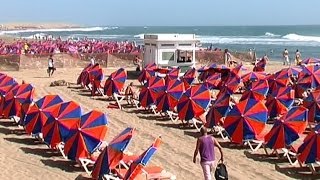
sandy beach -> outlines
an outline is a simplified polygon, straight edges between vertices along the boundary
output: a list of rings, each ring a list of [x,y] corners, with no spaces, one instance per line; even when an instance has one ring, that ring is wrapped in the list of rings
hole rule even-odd
[[[151,164],[159,165],[177,176],[177,179],[202,179],[202,171],[199,164],[193,164],[192,158],[196,140],[198,134],[196,130],[191,128],[182,128],[179,123],[173,123],[166,119],[162,119],[149,113],[129,107],[122,110],[107,108],[108,103],[106,100],[92,99],[89,95],[90,93],[78,88],[74,84],[69,88],[65,86],[57,87],[49,87],[50,82],[63,79],[69,82],[75,82],[79,73],[81,72],[81,68],[75,68],[71,69],[59,69],[52,78],[47,78],[46,69],[34,70],[22,70],[18,72],[11,71],[6,73],[11,76],[16,78],[20,83],[23,80],[36,86],[36,99],[48,94],[58,94],[66,101],[73,100],[79,103],[85,112],[96,109],[106,113],[109,119],[109,132],[106,140],[109,141],[118,133],[127,127],[136,127],[138,132],[128,150],[134,153],[140,153],[149,146],[158,135],[162,135],[163,140],[163,144],[153,159]],[[45,178],[56,179],[78,179],[89,178],[82,168],[70,161],[64,160],[61,155],[48,149],[45,145],[35,141],[12,123],[8,120],[2,119],[0,122],[0,166],[1,170],[0,175],[3,179],[41,179]],[[263,151],[257,152],[261,155],[251,155],[246,148],[237,148],[229,147],[228,143],[219,138],[218,139],[222,145],[225,156],[225,161],[228,167],[230,179],[290,179],[291,177],[286,175],[282,172],[276,170],[276,164],[280,160],[264,160]],[[274,63],[268,66],[267,71],[275,71],[279,68],[280,63]],[[106,75],[112,72],[116,69],[104,69]],[[138,85],[138,81],[129,79],[127,82],[134,81],[134,85]],[[281,161],[285,165],[290,166],[286,161]]]

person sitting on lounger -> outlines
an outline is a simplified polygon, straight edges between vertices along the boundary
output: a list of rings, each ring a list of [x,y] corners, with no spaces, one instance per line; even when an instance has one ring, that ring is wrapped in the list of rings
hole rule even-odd
[[[200,154],[201,159],[200,163],[203,171],[204,177],[205,180],[212,180],[212,173],[215,167],[215,152],[214,148],[215,146],[219,149],[221,157],[221,161],[223,162],[223,155],[222,148],[217,140],[210,135],[207,134],[207,130],[204,126],[200,129],[201,137],[198,138],[195,151],[194,150],[193,162],[196,163],[196,158],[198,154]]]
[[[133,85],[133,82],[131,82],[127,87],[125,90],[125,93],[126,99],[129,105],[129,99],[131,98],[135,98],[135,93]]]

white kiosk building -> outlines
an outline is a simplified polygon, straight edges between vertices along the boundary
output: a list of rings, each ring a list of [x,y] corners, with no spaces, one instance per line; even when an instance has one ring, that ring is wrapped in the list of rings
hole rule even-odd
[[[182,72],[184,72],[191,67],[195,67],[195,52],[198,48],[197,47],[198,40],[196,39],[195,34],[144,34],[144,56],[143,58],[144,66],[147,64],[154,63],[162,67],[180,67]]]

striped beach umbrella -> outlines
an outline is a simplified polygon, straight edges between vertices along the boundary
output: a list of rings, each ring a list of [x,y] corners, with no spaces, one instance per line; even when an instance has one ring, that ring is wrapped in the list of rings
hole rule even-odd
[[[105,114],[99,111],[93,110],[86,114],[82,115],[80,121],[77,123],[70,129],[68,134],[65,139],[64,152],[69,159],[73,160],[77,160],[80,158],[86,158],[96,150],[100,146],[106,135],[108,128],[107,124],[108,124],[107,118]]]
[[[41,132],[42,128],[46,122],[48,118],[48,114],[51,112],[46,109],[50,107],[58,104],[63,102],[62,98],[60,96],[56,95],[46,95],[37,101],[31,106],[26,114],[24,121],[24,123],[25,131],[29,134],[36,134]]]
[[[110,174],[111,170],[116,168],[119,164],[121,160],[122,160],[124,156],[124,152],[127,148],[132,139],[133,136],[135,132],[135,128],[127,128],[123,131],[112,140],[109,144],[100,154],[95,163],[91,174],[92,178],[96,179],[100,179],[106,174]]]
[[[104,94],[108,96],[113,96],[114,93],[119,94],[119,93],[124,86],[125,82],[127,79],[127,72],[122,68],[121,68],[116,71],[112,73],[106,81],[104,87]]]
[[[64,142],[70,131],[72,127],[79,123],[80,119],[82,115],[82,110],[79,104],[73,101],[68,101],[70,102],[65,102],[49,107],[45,113],[48,118],[42,129],[43,139],[44,137],[44,142],[54,149],[60,142]]]
[[[256,139],[257,135],[258,135],[264,130],[267,120],[267,114],[268,110],[264,104],[260,101],[253,99],[248,99],[241,101],[235,105],[227,115],[224,122],[224,127],[227,132],[231,138],[231,141],[240,144],[245,140]]]
[[[181,120],[190,120],[195,117],[198,117],[203,114],[208,107],[210,103],[211,97],[210,91],[203,85],[199,84],[201,85],[196,85],[192,86],[188,89],[186,91],[182,96],[179,101],[177,105],[178,115]]]

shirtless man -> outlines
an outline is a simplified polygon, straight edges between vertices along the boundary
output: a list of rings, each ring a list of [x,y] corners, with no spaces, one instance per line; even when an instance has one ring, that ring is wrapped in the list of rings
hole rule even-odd
[[[140,57],[136,56],[134,60],[133,64],[137,66],[136,71],[141,71],[141,66],[142,60],[138,58]]]
[[[135,92],[133,86],[133,82],[131,82],[127,87],[125,90],[125,94],[127,102],[129,105],[129,101],[131,98],[135,98]]]

